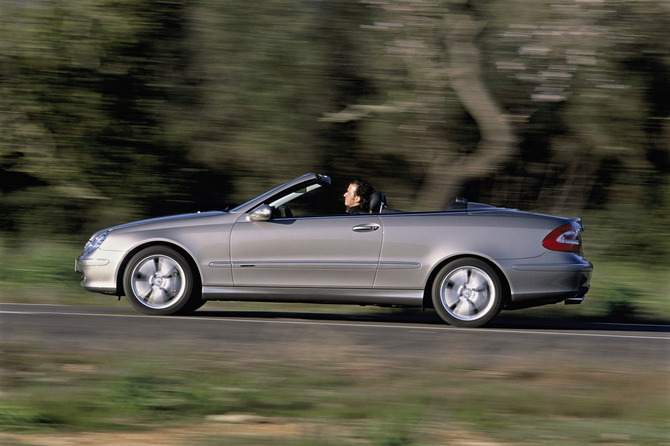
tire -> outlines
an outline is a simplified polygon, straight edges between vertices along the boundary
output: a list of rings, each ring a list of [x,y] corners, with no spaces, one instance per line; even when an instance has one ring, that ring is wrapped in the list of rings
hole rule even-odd
[[[450,325],[461,327],[478,327],[486,324],[498,314],[501,307],[503,288],[498,275],[493,268],[481,260],[470,258],[464,258],[450,262],[441,269],[434,280],[432,288],[432,299],[434,307],[441,318]]]
[[[193,311],[202,305],[201,294],[188,261],[179,253],[171,248],[163,246],[153,246],[142,250],[132,257],[125,269],[123,283],[125,293],[131,305],[141,313],[152,315],[184,314]]]

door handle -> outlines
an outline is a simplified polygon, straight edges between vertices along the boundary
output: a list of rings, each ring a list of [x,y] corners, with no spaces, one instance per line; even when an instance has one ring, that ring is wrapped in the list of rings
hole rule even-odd
[[[353,227],[352,230],[355,232],[370,232],[378,230],[380,226],[376,224],[369,224],[367,225],[358,225]]]

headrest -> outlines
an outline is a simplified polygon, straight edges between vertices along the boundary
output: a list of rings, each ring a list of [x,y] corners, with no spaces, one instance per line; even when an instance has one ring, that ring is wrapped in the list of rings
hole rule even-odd
[[[466,210],[468,207],[468,200],[462,197],[457,197],[446,207],[445,211],[459,210]]]
[[[370,201],[370,208],[372,213],[380,213],[382,206],[386,206],[387,202],[385,195],[380,191],[375,191],[372,195]]]

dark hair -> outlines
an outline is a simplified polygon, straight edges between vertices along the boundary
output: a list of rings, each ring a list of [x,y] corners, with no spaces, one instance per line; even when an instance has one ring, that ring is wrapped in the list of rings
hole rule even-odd
[[[349,183],[357,186],[356,191],[356,195],[361,198],[360,202],[360,206],[361,210],[366,212],[370,210],[370,202],[372,195],[375,191],[374,187],[366,181],[361,179],[354,179]]]

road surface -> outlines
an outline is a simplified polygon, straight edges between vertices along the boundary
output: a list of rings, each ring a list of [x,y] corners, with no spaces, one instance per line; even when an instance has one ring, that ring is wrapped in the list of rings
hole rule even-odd
[[[4,343],[38,344],[44,348],[74,352],[81,350],[168,349],[175,345],[208,351],[220,351],[225,354],[276,353],[288,349],[306,352],[333,349],[357,349],[378,357],[409,364],[447,357],[466,357],[468,361],[482,365],[515,357],[531,358],[558,365],[564,361],[585,360],[618,367],[626,364],[665,368],[670,364],[670,325],[649,325],[558,322],[554,320],[498,318],[491,326],[474,329],[464,329],[448,326],[432,313],[346,314],[269,311],[226,311],[202,309],[190,316],[146,316],[138,313],[128,306],[100,307],[0,303],[0,341]]]

